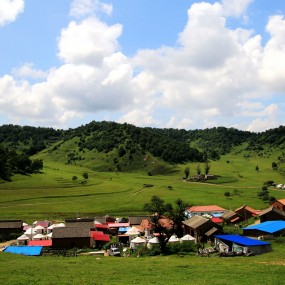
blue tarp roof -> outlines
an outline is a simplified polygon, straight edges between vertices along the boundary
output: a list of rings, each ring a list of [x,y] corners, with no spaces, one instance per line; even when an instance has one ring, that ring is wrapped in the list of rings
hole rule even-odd
[[[279,231],[285,229],[285,221],[281,221],[282,220],[278,221],[269,221],[254,225],[243,228],[243,230],[258,230],[269,233],[274,233]]]
[[[118,231],[121,232],[126,232],[132,227],[120,227]]]
[[[243,236],[235,235],[215,235],[215,237],[216,237],[223,240],[234,242],[240,245],[249,246],[256,246],[269,245],[270,243],[262,241],[249,238]]]
[[[5,248],[4,252],[8,252],[11,253],[24,255],[29,256],[36,256],[40,255],[42,250],[42,246],[9,246]]]

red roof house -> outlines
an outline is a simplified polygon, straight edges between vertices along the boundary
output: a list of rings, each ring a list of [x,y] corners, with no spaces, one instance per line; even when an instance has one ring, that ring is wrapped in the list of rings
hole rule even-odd
[[[282,211],[285,211],[285,199],[281,199],[277,200],[270,205]]]
[[[223,215],[226,211],[227,210],[216,205],[208,205],[206,206],[193,206],[187,209],[188,212],[190,217],[197,215],[201,216],[206,215],[214,216]]]
[[[103,245],[111,241],[109,235],[102,233],[104,232],[98,231],[91,231],[91,237],[93,238],[94,242],[94,243],[93,247],[98,248],[100,248],[101,249]]]

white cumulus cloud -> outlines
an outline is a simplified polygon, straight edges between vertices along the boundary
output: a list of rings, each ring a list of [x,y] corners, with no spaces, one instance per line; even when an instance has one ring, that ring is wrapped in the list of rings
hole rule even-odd
[[[0,27],[10,22],[14,22],[18,15],[24,11],[24,0],[1,0],[0,3]]]

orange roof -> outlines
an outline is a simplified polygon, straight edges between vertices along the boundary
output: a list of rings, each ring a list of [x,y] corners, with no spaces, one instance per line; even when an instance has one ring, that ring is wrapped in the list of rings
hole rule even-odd
[[[206,206],[193,206],[187,209],[190,212],[210,212],[221,211],[225,211],[225,209],[220,207],[216,205],[210,205]]]
[[[252,208],[246,205],[244,205],[239,208],[234,211],[236,212],[242,209],[245,209],[250,212],[254,214],[255,214],[255,210]]]
[[[278,202],[284,205],[285,205],[285,199],[281,199],[277,200]]]

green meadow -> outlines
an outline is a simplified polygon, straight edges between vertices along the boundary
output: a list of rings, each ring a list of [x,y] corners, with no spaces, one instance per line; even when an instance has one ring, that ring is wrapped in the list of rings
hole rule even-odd
[[[277,171],[272,170],[272,163],[280,154],[279,149],[270,149],[266,155],[245,151],[243,147],[238,147],[229,154],[222,156],[219,161],[212,161],[210,173],[219,176],[217,180],[205,182],[189,182],[182,179],[185,167],[190,166],[190,176],[196,175],[197,163],[168,166],[173,169],[167,173],[149,176],[146,169],[129,172],[120,171],[98,171],[104,168],[103,158],[97,158],[92,166],[91,154],[87,153],[84,161],[79,164],[67,164],[61,153],[57,156],[43,152],[34,157],[44,159],[44,168],[42,173],[28,176],[17,175],[13,177],[12,182],[0,182],[0,211],[1,219],[22,219],[26,222],[45,219],[61,221],[69,217],[93,217],[106,214],[127,217],[128,215],[141,214],[144,203],[148,202],[154,194],[171,203],[180,198],[192,205],[204,205],[215,204],[228,209],[234,209],[246,204],[256,209],[265,209],[269,204],[256,197],[264,182],[271,180],[277,183],[285,183],[285,177]],[[176,255],[166,256],[117,258],[107,257],[100,258],[93,256],[63,257],[42,256],[38,257],[27,257],[4,253],[0,253],[0,272],[2,284],[109,284],[215,284],[219,285],[244,284],[284,284],[285,264],[285,252],[284,239],[272,242],[273,252],[251,257],[219,258],[215,254],[210,257],[199,257],[194,254],[180,256]],[[270,195],[278,199],[285,198],[285,191],[269,187]],[[86,171],[89,177],[86,181],[81,175]],[[227,191],[231,193],[230,198],[223,195]],[[73,180],[72,176],[77,176],[78,180]],[[144,187],[147,183],[153,187]],[[200,164],[203,173],[203,164]]]
[[[196,175],[197,163],[171,166],[173,170],[166,174],[161,174],[149,176],[146,170],[139,170],[130,172],[118,171],[98,171],[99,164],[103,164],[103,160],[99,157],[94,163],[98,165],[92,168],[90,154],[86,153],[86,159],[79,164],[66,164],[62,154],[51,154],[46,151],[34,157],[44,159],[44,168],[42,173],[28,176],[19,175],[13,176],[12,182],[6,182],[0,183],[0,214],[2,219],[22,219],[27,222],[44,219],[59,220],[69,217],[91,217],[108,214],[118,216],[125,216],[137,214],[141,214],[144,203],[148,202],[153,195],[157,195],[168,202],[174,202],[178,197],[192,205],[204,205],[215,204],[228,209],[234,209],[246,204],[256,209],[265,209],[269,204],[256,197],[264,182],[271,180],[277,183],[285,183],[285,177],[278,172],[272,169],[272,161],[275,161],[280,153],[279,149],[268,149],[263,156],[257,153],[245,151],[243,146],[235,148],[230,154],[222,156],[220,160],[211,162],[210,173],[219,176],[217,180],[210,180],[206,183],[200,182],[189,182],[182,179],[185,167],[190,166],[190,176]],[[269,194],[277,199],[285,198],[285,191],[269,187]],[[88,172],[88,179],[84,180],[82,176],[83,172]],[[231,192],[231,197],[225,197],[224,192]],[[77,180],[73,181],[72,176],[78,176]],[[145,184],[151,184],[153,187],[145,187]],[[199,164],[203,173],[203,163]]]
[[[29,257],[21,256],[5,253],[0,253],[0,272],[2,284],[18,285],[25,284],[53,285],[64,284],[68,285],[73,284],[157,284],[194,284],[233,285],[244,284],[257,285],[261,284],[268,285],[279,285],[284,284],[285,264],[285,250],[284,243],[273,242],[273,252],[257,256],[247,257],[237,257],[221,258],[214,255],[207,257],[199,257],[194,255],[177,256],[179,255],[148,257],[103,257],[99,258],[94,256],[60,257],[45,256],[35,257]]]

